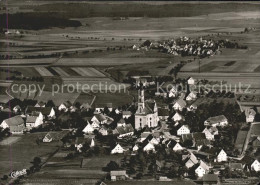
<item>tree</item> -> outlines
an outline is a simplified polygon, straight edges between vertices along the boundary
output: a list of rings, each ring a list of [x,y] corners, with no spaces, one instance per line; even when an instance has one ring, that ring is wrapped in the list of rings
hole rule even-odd
[[[107,170],[105,171],[109,171],[118,170],[119,169],[119,165],[114,161],[110,161],[107,165],[105,169]]]

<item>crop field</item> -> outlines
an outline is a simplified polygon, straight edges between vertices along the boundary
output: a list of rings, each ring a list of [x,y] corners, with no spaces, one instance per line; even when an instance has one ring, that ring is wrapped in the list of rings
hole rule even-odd
[[[96,95],[96,99],[95,100],[94,105],[99,104],[113,103],[112,104],[112,106],[115,107],[122,106],[131,103],[133,101],[133,97],[132,95],[128,93],[128,90],[127,92],[115,93],[98,93],[94,95]]]
[[[0,158],[0,174],[8,174],[13,170],[21,170],[25,168],[27,169],[33,165],[30,163],[36,156],[41,157],[42,161],[46,160],[46,158],[58,148],[58,143],[56,142],[46,144],[42,143],[38,145],[36,142],[37,137],[38,138],[43,138],[43,135],[44,137],[46,133],[31,133],[33,134],[29,134],[18,136],[22,138],[21,139],[9,145],[1,145],[0,150],[1,153]]]
[[[76,67],[72,67],[72,71],[73,70],[79,74],[80,75],[86,77],[105,77],[105,75],[99,71],[94,68],[89,67],[89,68]]]
[[[18,136],[12,136],[7,138],[6,138],[0,142],[0,145],[11,145],[17,142],[22,138]]]
[[[40,73],[41,76],[53,76],[53,75],[49,70],[44,67],[35,67],[35,70]]]
[[[69,74],[59,67],[52,67],[52,69],[56,71],[60,76],[65,77],[71,76]]]

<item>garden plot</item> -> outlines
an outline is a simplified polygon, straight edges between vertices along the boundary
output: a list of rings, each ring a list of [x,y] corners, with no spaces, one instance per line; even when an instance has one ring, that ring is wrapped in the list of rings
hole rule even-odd
[[[53,75],[49,70],[44,67],[35,67],[35,70],[42,76],[53,76]]]

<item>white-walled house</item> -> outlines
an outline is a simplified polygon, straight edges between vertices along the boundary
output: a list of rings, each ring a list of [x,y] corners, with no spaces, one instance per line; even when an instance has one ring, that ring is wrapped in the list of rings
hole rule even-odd
[[[49,133],[47,133],[43,139],[43,142],[48,143],[52,141],[53,141],[53,139]]]
[[[129,119],[127,118],[131,117],[132,114],[131,111],[122,111],[122,115],[124,119]]]
[[[254,122],[255,117],[256,113],[251,107],[250,109],[246,109],[245,112],[246,118],[246,122],[249,123]]]
[[[194,85],[195,83],[195,79],[193,77],[189,77],[187,80],[188,85]]]
[[[204,162],[201,160],[200,159],[200,163],[199,165],[195,170],[195,174],[200,178],[204,176],[202,175],[208,174],[209,170],[209,166]]]
[[[173,105],[174,110],[178,110],[182,111],[184,107],[185,109],[186,105],[186,102],[182,99],[180,99],[176,101]]]
[[[210,140],[210,141],[214,140],[214,135],[210,132],[208,128],[205,128],[202,133],[205,133],[206,139]]]
[[[91,121],[93,122],[97,122],[99,124],[106,124],[108,120],[106,116],[102,114],[96,114],[92,117]]]
[[[169,91],[169,95],[167,95],[171,98],[172,97],[177,97],[178,93],[178,90],[176,86],[173,86],[171,90]]]
[[[26,126],[28,130],[29,128],[29,130],[33,128],[36,128],[43,124],[43,116],[40,112],[37,117],[37,115],[33,116],[27,116],[26,121]]]
[[[21,111],[21,107],[19,105],[15,105],[17,106],[13,107],[13,112],[16,113],[20,112]]]
[[[149,142],[148,142],[144,148],[143,147],[143,151],[147,152],[151,151],[155,151],[155,148],[153,144]]]
[[[220,116],[211,117],[207,119],[204,123],[205,126],[211,126],[215,127],[218,126],[224,127],[228,125],[228,121],[226,117],[223,115],[218,115]]]
[[[3,120],[0,126],[1,127],[4,129],[9,128],[11,133],[14,134],[23,134],[24,128],[25,130],[24,122],[23,118],[19,115]]]
[[[171,141],[173,142],[173,151],[182,151],[183,149],[183,147],[179,144],[181,143]]]
[[[73,104],[69,101],[67,101],[65,102],[60,104],[58,108],[59,111],[62,111],[67,112],[72,105]]]
[[[178,122],[182,120],[183,120],[183,116],[177,112],[176,112],[174,116],[172,118],[174,122]]]
[[[191,101],[196,99],[197,98],[197,94],[193,91],[191,92],[190,92],[188,96],[186,98],[187,101]]]
[[[193,104],[188,107],[187,108],[188,111],[192,111],[197,110],[197,105],[195,103]]]
[[[189,125],[182,125],[177,131],[177,135],[180,135],[178,136],[185,134],[190,134],[190,130],[188,126]]]
[[[125,152],[124,151],[124,150],[120,144],[118,144],[112,149],[111,154],[116,154]]]
[[[94,132],[94,128],[91,126],[92,125],[88,123],[87,126],[81,131],[84,132],[86,134],[92,134]]]
[[[228,159],[226,152],[222,149],[217,156],[217,157],[216,161],[219,162],[226,162]]]
[[[251,170],[255,170],[253,171],[259,172],[260,170],[260,162],[257,160],[255,160],[251,165]]]

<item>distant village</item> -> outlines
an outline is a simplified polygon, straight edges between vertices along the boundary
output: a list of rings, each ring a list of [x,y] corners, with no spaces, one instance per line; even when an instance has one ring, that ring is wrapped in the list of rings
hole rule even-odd
[[[226,182],[234,183],[239,180],[252,183],[257,181],[260,175],[260,131],[259,112],[258,107],[248,107],[243,109],[237,104],[218,102],[218,97],[235,97],[231,94],[219,92],[214,101],[199,104],[195,101],[200,98],[212,96],[212,92],[202,92],[190,91],[188,87],[200,83],[197,79],[190,77],[182,82],[187,88],[187,92],[180,92],[175,86],[168,92],[156,92],[153,98],[146,98],[147,91],[152,82],[147,82],[146,78],[136,78],[136,90],[138,94],[137,99],[131,104],[120,107],[113,107],[113,102],[109,103],[92,105],[85,103],[72,103],[68,101],[56,106],[52,101],[46,102],[36,102],[32,100],[21,101],[16,98],[0,105],[2,121],[0,125],[1,130],[0,139],[2,140],[15,135],[30,134],[38,132],[48,132],[45,136],[36,140],[37,144],[50,143],[57,141],[62,142],[62,148],[68,151],[65,157],[70,158],[81,156],[88,158],[98,155],[118,155],[118,158],[122,158],[121,163],[112,161],[104,167],[108,173],[106,180],[116,181],[145,179],[149,177],[159,181],[170,181],[176,177],[201,184],[218,184]],[[159,107],[154,97],[164,97],[168,103],[166,107]],[[35,166],[31,171],[35,171]]]

